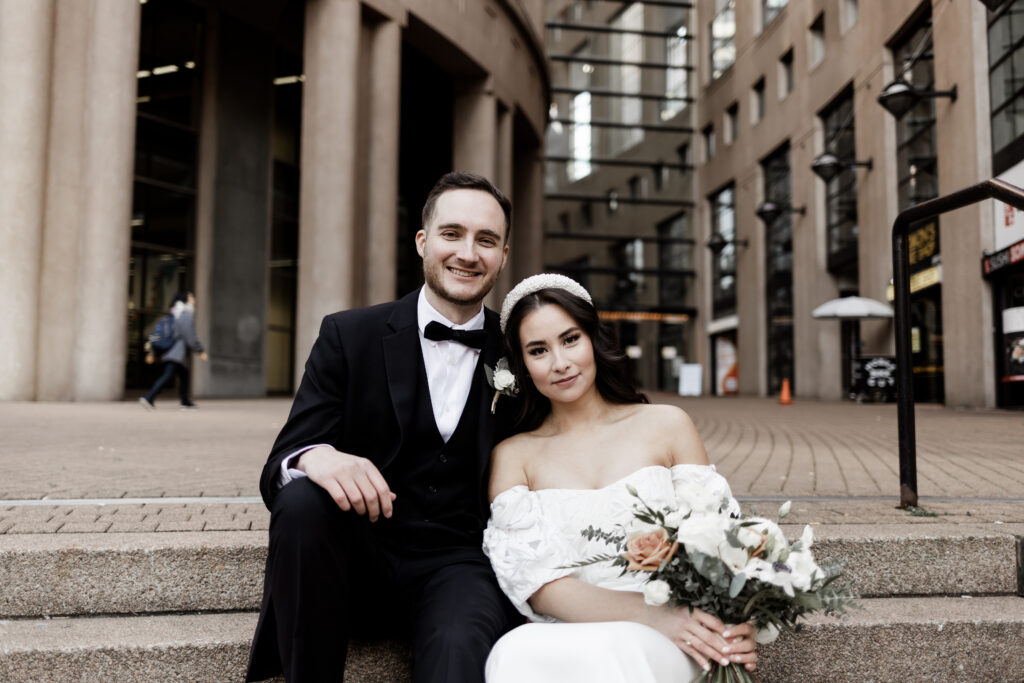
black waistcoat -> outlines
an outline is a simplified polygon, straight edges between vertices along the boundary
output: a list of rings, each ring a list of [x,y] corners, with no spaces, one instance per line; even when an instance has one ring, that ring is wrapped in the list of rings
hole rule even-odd
[[[470,391],[456,430],[447,442],[443,441],[435,422],[422,352],[418,350],[416,397],[414,416],[397,455],[382,473],[397,496],[392,517],[379,523],[378,532],[405,550],[434,551],[450,547],[466,547],[481,548],[484,523],[481,514],[482,483],[479,479],[478,420],[484,374],[479,360],[474,372]]]

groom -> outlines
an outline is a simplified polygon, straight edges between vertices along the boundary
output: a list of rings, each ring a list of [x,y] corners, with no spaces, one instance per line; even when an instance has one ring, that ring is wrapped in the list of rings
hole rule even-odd
[[[502,350],[497,315],[481,305],[508,258],[511,204],[485,177],[451,172],[440,179],[426,200],[415,246],[423,261],[425,287],[395,302],[332,314],[324,319],[289,416],[274,445],[260,480],[261,494],[271,514],[263,604],[251,651],[247,681],[257,681],[283,672],[289,682],[341,681],[349,637],[409,637],[413,647],[413,681],[481,681],[490,646],[520,619],[499,588],[480,545],[488,513],[486,498],[489,455],[494,444],[510,434],[507,398],[491,415],[492,390],[485,379],[484,364],[493,367]]]

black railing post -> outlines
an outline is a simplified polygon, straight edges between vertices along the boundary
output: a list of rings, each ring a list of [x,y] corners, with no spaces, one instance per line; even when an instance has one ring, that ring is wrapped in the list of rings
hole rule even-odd
[[[1019,210],[1024,210],[1024,190],[999,179],[991,179],[948,195],[930,200],[906,209],[897,216],[892,229],[893,274],[895,313],[894,321],[897,365],[898,423],[901,507],[916,506],[918,502],[916,462],[916,445],[909,301],[910,297],[908,232],[911,224],[991,198],[997,199],[1013,206]]]

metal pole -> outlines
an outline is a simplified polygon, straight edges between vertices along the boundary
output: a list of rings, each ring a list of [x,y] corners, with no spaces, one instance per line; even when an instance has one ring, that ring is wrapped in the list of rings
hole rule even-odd
[[[991,198],[997,199],[1013,206],[1019,210],[1024,210],[1024,190],[1000,179],[991,179],[959,191],[918,204],[903,211],[897,216],[892,229],[892,246],[895,314],[894,320],[897,363],[898,419],[901,507],[916,506],[918,499],[914,403],[913,399],[910,316],[909,255],[908,232],[911,224]]]

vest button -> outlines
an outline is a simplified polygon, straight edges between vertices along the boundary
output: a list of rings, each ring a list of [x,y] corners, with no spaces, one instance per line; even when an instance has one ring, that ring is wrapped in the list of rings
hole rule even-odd
[[[447,463],[448,459],[445,453],[441,453],[439,456],[439,460],[443,463]]]
[[[438,491],[436,487],[432,485],[427,487],[427,489],[430,494],[436,494]]]

